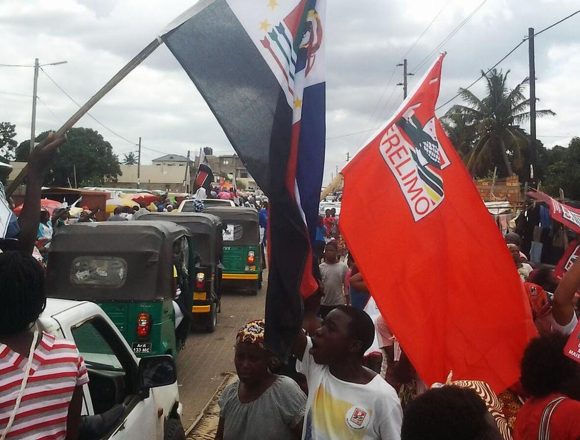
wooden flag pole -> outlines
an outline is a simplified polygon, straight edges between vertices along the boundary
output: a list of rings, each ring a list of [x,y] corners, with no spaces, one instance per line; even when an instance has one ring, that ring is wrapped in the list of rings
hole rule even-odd
[[[103,97],[153,52],[158,47],[162,44],[161,38],[157,38],[150,43],[138,54],[130,61],[114,76],[74,114],[70,117],[56,133],[57,137],[63,135],[71,128]],[[10,183],[6,189],[6,198],[10,196],[22,182],[26,176],[28,171],[28,165],[27,163],[14,180]]]

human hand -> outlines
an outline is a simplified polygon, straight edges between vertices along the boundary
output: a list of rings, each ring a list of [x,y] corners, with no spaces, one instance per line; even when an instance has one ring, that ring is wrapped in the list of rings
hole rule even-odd
[[[43,177],[49,169],[57,153],[59,146],[66,140],[65,136],[56,136],[54,132],[52,132],[30,152],[28,162],[29,172],[29,176],[39,177]]]

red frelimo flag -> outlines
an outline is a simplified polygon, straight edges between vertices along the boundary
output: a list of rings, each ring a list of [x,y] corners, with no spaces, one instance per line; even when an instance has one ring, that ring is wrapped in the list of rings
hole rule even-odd
[[[528,302],[514,264],[503,240],[466,170],[434,113],[439,91],[443,55],[441,55],[415,91],[394,116],[342,171],[345,179],[340,225],[343,235],[381,312],[420,376],[426,383],[443,382],[452,370],[454,379],[477,379],[485,381],[498,392],[518,381],[521,355],[530,338],[536,334]]]

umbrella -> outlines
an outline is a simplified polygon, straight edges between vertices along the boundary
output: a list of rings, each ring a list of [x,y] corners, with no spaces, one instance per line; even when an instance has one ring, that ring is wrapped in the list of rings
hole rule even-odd
[[[41,209],[44,209],[48,211],[51,216],[55,210],[61,207],[62,207],[62,203],[54,200],[43,198],[45,199],[41,199]],[[23,207],[23,205],[21,204],[14,208],[13,212],[18,216],[20,215]]]
[[[109,214],[113,212],[116,207],[131,207],[131,208],[135,207],[139,208],[139,204],[134,201],[130,199],[124,198],[113,198],[115,199],[110,199],[106,200],[106,212]]]
[[[145,206],[150,204],[151,203],[159,200],[159,196],[149,193],[137,193],[133,194],[125,195],[127,196],[125,197],[137,203],[142,206]]]

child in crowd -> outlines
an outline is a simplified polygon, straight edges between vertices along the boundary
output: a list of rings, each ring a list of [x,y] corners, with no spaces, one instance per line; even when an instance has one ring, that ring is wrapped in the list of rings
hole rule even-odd
[[[323,294],[320,307],[320,314],[323,318],[334,308],[339,305],[348,304],[348,299],[345,295],[344,282],[348,268],[346,264],[338,260],[338,249],[336,241],[327,242],[324,253],[324,260],[319,266],[321,275]]]

